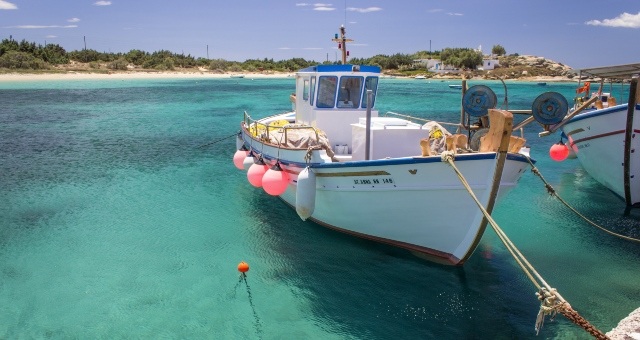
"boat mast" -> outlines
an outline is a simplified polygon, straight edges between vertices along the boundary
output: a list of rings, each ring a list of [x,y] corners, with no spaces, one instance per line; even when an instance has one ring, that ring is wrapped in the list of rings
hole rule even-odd
[[[341,50],[342,54],[342,58],[341,62],[342,64],[346,64],[346,60],[349,53],[347,50],[346,45],[347,42],[350,42],[354,41],[351,39],[347,39],[345,35],[345,30],[346,32],[344,25],[341,25],[340,30],[340,37],[336,33],[334,39],[331,40],[338,43],[338,49]]]

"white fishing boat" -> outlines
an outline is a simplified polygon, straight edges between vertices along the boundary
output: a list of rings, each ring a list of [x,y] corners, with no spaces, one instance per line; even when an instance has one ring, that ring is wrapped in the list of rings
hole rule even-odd
[[[488,114],[490,125],[475,151],[467,147],[468,133],[449,133],[442,122],[418,123],[404,115],[381,116],[376,108],[378,81],[381,76],[379,67],[346,64],[346,40],[343,27],[333,40],[338,42],[343,56],[341,65],[319,65],[296,72],[296,91],[290,98],[295,110],[255,121],[246,111],[241,123],[234,163],[239,168],[247,169],[247,177],[250,183],[281,199],[294,208],[301,218],[342,232],[404,248],[438,262],[460,265],[471,256],[485,231],[486,219],[449,164],[442,159],[452,156],[457,167],[466,178],[475,195],[488,211],[492,211],[496,200],[511,190],[529,165],[527,155],[520,152],[525,142],[523,138],[510,135],[513,129],[511,112],[493,109],[496,103],[495,94],[487,87],[477,85],[469,89],[464,97],[466,113],[461,114],[461,121],[452,124],[452,130],[477,130],[478,126],[463,125],[469,115],[479,118]]]
[[[640,92],[637,87],[638,77],[640,73],[640,63],[624,65],[591,68],[579,70],[580,78],[587,76],[601,79],[599,89],[591,94],[590,83],[578,84],[576,103],[574,109],[565,116],[561,116],[550,124],[544,136],[561,128],[568,141],[568,145],[588,174],[623,199],[628,207],[640,206],[640,158],[637,153],[640,149]],[[629,89],[628,99],[627,103],[617,104],[617,100],[611,95],[612,91],[603,92],[606,80],[610,80],[611,87],[618,86],[622,89]]]

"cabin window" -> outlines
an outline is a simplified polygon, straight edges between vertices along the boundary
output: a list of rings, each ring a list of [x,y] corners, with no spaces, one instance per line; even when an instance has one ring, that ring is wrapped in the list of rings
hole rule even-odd
[[[375,105],[375,101],[377,89],[378,81],[378,77],[367,77],[365,81],[365,91],[363,92],[362,101],[362,108],[367,108],[367,90],[372,90],[373,95],[372,98],[372,103],[371,107],[373,108]]]
[[[335,104],[337,81],[338,78],[335,76],[320,76],[318,82],[319,87],[317,101],[316,106],[319,108],[333,108]]]
[[[311,106],[312,105],[314,104],[314,98],[316,87],[316,77],[314,76],[315,77],[311,77],[310,88],[309,92],[310,100],[309,102]]]
[[[340,78],[340,84],[338,92],[338,98],[337,107],[342,108],[359,108],[360,104],[361,94],[362,88],[363,78],[358,76],[345,76]]]
[[[303,100],[307,101],[309,98],[309,94],[310,84],[309,80],[305,79],[304,81],[303,94]]]

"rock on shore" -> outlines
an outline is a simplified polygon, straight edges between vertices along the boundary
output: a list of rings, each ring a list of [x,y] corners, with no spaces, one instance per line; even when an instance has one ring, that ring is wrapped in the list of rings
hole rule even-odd
[[[571,67],[539,56],[521,55],[511,55],[509,56],[502,56],[498,58],[499,62],[499,66],[494,70],[487,72],[508,79],[516,79],[526,77],[556,77],[570,79],[574,77]]]
[[[609,332],[605,334],[612,339],[617,340],[640,340],[640,307],[634,311],[628,316],[619,322],[617,326]]]

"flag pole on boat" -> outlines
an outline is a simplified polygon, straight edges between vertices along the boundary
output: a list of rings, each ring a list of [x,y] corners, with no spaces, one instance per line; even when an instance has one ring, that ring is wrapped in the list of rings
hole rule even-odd
[[[351,39],[347,39],[345,34],[346,30],[344,26],[345,25],[341,25],[340,30],[340,36],[336,33],[334,37],[333,41],[338,43],[338,49],[341,50],[342,56],[341,62],[342,64],[346,64],[346,60],[349,53],[346,47],[346,43],[349,42],[353,42],[353,40]]]

